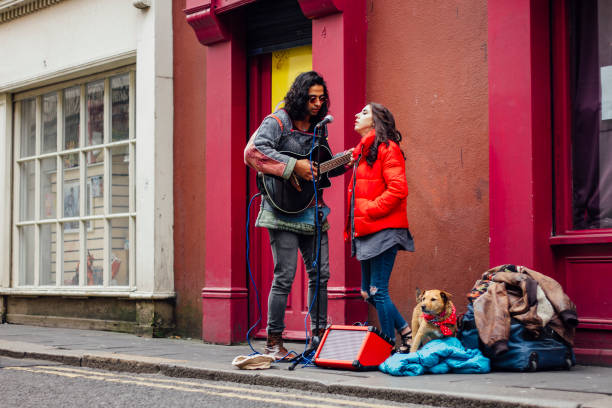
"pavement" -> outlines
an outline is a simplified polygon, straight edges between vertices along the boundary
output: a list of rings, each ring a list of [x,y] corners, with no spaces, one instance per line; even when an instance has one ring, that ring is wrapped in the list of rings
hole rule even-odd
[[[268,370],[240,370],[230,364],[237,355],[247,355],[252,352],[248,344],[225,346],[204,343],[200,340],[169,338],[144,338],[129,334],[111,332],[30,326],[10,324],[0,324],[0,356],[53,361],[69,365],[116,371],[160,374],[173,377],[195,378],[297,389],[444,407],[515,407],[612,408],[612,367],[586,366],[577,365],[568,371],[553,371],[530,373],[493,372],[486,374],[457,374],[427,375],[412,377],[395,377],[376,371],[358,372],[299,365],[291,372],[287,363],[276,363]],[[285,343],[291,349],[302,353],[305,343]],[[252,342],[257,351],[262,349],[262,342]]]

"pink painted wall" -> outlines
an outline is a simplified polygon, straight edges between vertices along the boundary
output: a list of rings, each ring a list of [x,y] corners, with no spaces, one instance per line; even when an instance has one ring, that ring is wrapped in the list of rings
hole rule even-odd
[[[174,240],[174,263],[176,300],[176,319],[177,333],[184,336],[200,338],[202,331],[202,304],[201,291],[204,286],[205,244],[205,225],[203,215],[206,207],[204,174],[205,140],[206,48],[199,43],[192,28],[186,23],[184,14],[185,0],[173,1],[174,97]]]
[[[459,312],[463,312],[467,303],[465,295],[489,264],[489,170],[487,44],[487,3],[483,0],[446,1],[442,0],[401,2],[394,0],[367,0],[368,17],[366,100],[379,102],[390,108],[403,135],[402,148],[407,157],[406,168],[410,194],[408,200],[408,216],[416,247],[416,253],[399,252],[391,280],[391,295],[400,310],[408,319],[415,304],[414,289],[444,289],[452,293]],[[375,320],[375,312],[370,309],[370,319]]]
[[[491,201],[490,205],[491,265],[510,263],[524,265],[560,279],[554,275],[552,250],[548,241],[552,231],[552,154],[550,67],[549,7],[547,2],[489,0],[489,25],[490,153]]]

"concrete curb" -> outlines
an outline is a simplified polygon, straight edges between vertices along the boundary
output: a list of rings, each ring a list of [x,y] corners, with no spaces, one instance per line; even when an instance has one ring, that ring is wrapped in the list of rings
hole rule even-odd
[[[558,408],[562,406],[577,408],[578,404],[570,403],[561,405],[556,402],[535,405],[519,398],[514,401],[492,397],[485,397],[473,394],[456,395],[445,393],[433,393],[421,390],[380,388],[364,386],[347,385],[335,383],[326,383],[321,381],[304,379],[293,379],[274,374],[261,374],[249,372],[226,370],[217,370],[161,365],[160,373],[166,376],[173,377],[200,378],[208,380],[232,382],[255,385],[268,386],[278,388],[289,388],[322,393],[338,394],[362,398],[372,398],[397,402],[449,407],[468,408],[510,408],[514,407],[529,408]]]
[[[348,385],[335,383],[326,383],[318,380],[287,378],[277,374],[260,372],[201,368],[178,364],[174,361],[166,359],[141,356],[122,355],[104,352],[97,353],[63,350],[28,343],[29,348],[39,349],[34,351],[22,350],[23,346],[15,348],[10,348],[0,342],[0,355],[13,358],[24,358],[51,361],[69,365],[113,371],[136,373],[161,374],[167,377],[200,379],[284,388],[288,388],[323,393],[331,393],[363,398],[373,398],[397,402],[461,408],[576,408],[579,404],[568,402],[564,404],[557,401],[544,402],[536,404],[526,399],[514,397],[510,402],[507,398],[494,397],[468,393],[460,395],[440,392],[436,393],[421,390]]]

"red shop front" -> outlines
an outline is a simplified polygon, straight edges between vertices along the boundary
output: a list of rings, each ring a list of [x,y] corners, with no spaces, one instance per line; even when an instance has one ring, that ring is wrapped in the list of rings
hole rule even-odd
[[[200,43],[206,46],[206,120],[205,165],[206,169],[205,252],[205,285],[202,291],[202,340],[220,343],[244,342],[246,332],[254,317],[255,299],[251,298],[249,320],[249,294],[246,267],[246,213],[248,194],[252,192],[243,158],[243,150],[250,131],[269,110],[255,94],[258,88],[254,82],[265,82],[266,70],[253,61],[252,34],[248,35],[248,17],[261,12],[258,8],[273,5],[276,11],[295,6],[286,1],[224,0],[186,0],[187,22],[192,26]],[[336,120],[329,127],[330,145],[334,151],[344,150],[356,144],[352,130],[352,112],[359,111],[365,102],[365,67],[366,33],[365,3],[340,0],[298,0],[299,9],[311,30],[312,67],[325,77],[332,100],[332,110]],[[357,265],[352,261],[341,236],[346,212],[344,194],[348,179],[337,179],[326,194],[326,201],[333,210],[330,216],[330,266],[332,274],[329,284],[329,314],[334,323],[343,324],[366,319],[367,310],[359,295],[359,273],[354,273]],[[266,241],[254,246],[261,249],[251,255],[251,263],[260,264],[261,251],[269,250]],[[264,20],[259,30],[272,30],[281,22]],[[295,334],[301,328],[286,328]],[[265,273],[260,269],[255,268],[255,274]],[[262,282],[261,276],[255,276],[256,282]]]
[[[612,228],[608,226],[612,180],[609,135],[612,124],[604,107],[605,93],[594,95],[576,91],[577,62],[590,60],[576,54],[577,16],[588,21],[580,27],[596,27],[600,30],[580,32],[584,50],[599,49],[598,63],[591,62],[587,76],[598,85],[610,72],[610,32],[600,21],[611,21],[609,1],[588,1],[491,0],[487,2],[488,40],[485,48],[489,69],[489,265],[509,263],[525,265],[558,279],[577,306],[581,323],[576,338],[576,353],[580,362],[612,364],[612,304],[609,293],[612,288]],[[249,133],[266,111],[253,92],[253,77],[266,83],[265,70],[252,64],[245,21],[253,6],[271,2],[264,0],[187,0],[185,13],[201,44],[206,45],[205,211],[205,283],[202,292],[203,340],[225,343],[243,341],[249,323],[253,323],[253,299],[250,319],[245,246],[246,209],[251,192],[242,154]],[[300,11],[310,22],[313,69],[322,73],[329,85],[335,122],[330,125],[330,144],[335,152],[355,145],[350,118],[365,103],[366,1],[341,0],[298,0]],[[351,323],[364,320],[367,311],[359,298],[359,273],[342,240],[341,229],[346,212],[343,179],[325,194],[331,208],[330,253],[332,276],[329,287],[330,313],[334,323]],[[575,107],[578,100],[600,102],[600,107],[589,121],[589,110]],[[580,123],[597,123],[597,132],[578,130]],[[289,2],[278,0],[279,8]],[[596,3],[600,9],[587,6]]]
[[[612,115],[609,111],[606,90],[612,80],[606,78],[612,65],[612,33],[609,22],[612,17],[612,2],[583,1],[491,0],[488,4],[488,17],[490,160],[490,265],[509,263],[526,265],[543,272],[559,281],[577,306],[580,322],[576,337],[575,350],[579,363],[612,364],[612,176]]]

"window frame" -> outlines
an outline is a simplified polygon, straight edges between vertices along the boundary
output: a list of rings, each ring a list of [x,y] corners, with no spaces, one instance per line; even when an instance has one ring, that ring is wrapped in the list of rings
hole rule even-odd
[[[551,1],[551,56],[553,135],[554,197],[553,230],[549,241],[553,245],[612,243],[612,229],[589,229],[583,230],[573,229],[572,212],[572,142],[571,128],[572,118],[571,111],[569,57],[569,20],[567,0]]]
[[[11,190],[13,199],[12,228],[12,265],[10,277],[10,287],[19,291],[83,292],[108,293],[131,292],[136,290],[136,184],[136,66],[132,64],[126,66],[14,94],[10,102],[13,110],[10,137],[12,144],[13,183]],[[87,265],[87,249],[86,224],[95,220],[104,220],[104,233],[102,285],[87,285],[86,267],[79,268],[79,285],[63,285],[63,250],[56,250],[56,265],[55,282],[50,285],[41,285],[40,232],[43,225],[56,225],[56,245],[64,241],[63,222],[79,221],[79,265]],[[112,142],[110,79],[124,74],[129,76],[128,139]],[[112,240],[112,220],[120,218],[128,219],[128,237],[130,248],[128,255],[128,285],[111,285],[111,269],[110,264]],[[94,146],[86,145],[86,84],[100,80],[104,81],[103,143]],[[128,173],[128,212],[112,213],[111,190],[111,172],[112,148],[127,146],[129,155]],[[103,213],[86,215],[87,191],[87,153],[101,148],[104,152]],[[79,154],[79,187],[81,192],[79,202],[79,217],[64,217],[63,206],[63,176],[65,170],[61,158],[68,154]],[[64,149],[63,97],[65,89],[80,86],[80,105],[79,148]],[[40,211],[41,173],[41,159],[56,158],[56,206],[55,217],[42,219]],[[36,109],[36,150],[33,156],[21,157],[20,150],[21,137],[20,102],[34,97]],[[57,124],[56,151],[41,154],[42,132],[42,100],[51,93],[57,93]],[[29,161],[35,162],[34,220],[20,221],[20,164]],[[29,225],[35,226],[34,249],[34,277],[32,286],[24,283],[25,271],[21,270],[21,248],[19,228]]]

